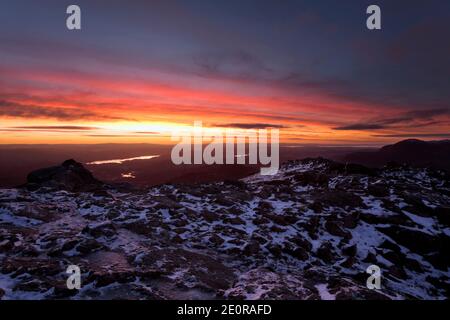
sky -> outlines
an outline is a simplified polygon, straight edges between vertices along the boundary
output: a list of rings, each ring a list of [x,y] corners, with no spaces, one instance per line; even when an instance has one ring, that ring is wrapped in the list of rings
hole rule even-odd
[[[433,140],[450,138],[450,1],[442,0],[375,1],[229,0],[140,1],[54,0],[0,0],[0,143],[85,143],[134,142],[167,143],[173,130],[191,127],[195,121],[202,121],[204,128],[229,128],[246,129],[279,128],[282,142],[337,144],[384,144],[408,138]],[[366,9],[372,3],[381,7],[382,30],[366,29]],[[76,3],[81,9],[81,30],[67,30],[66,25],[66,7]]]

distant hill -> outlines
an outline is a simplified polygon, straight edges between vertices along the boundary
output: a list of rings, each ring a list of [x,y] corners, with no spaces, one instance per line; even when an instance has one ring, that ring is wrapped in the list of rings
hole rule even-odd
[[[385,146],[376,151],[359,152],[351,153],[345,156],[344,160],[348,162],[352,162],[375,167],[383,166],[389,162],[396,162],[402,164],[407,164],[420,167],[426,166],[441,169],[450,170],[450,140],[430,141],[425,141],[414,139],[407,139],[394,144]]]

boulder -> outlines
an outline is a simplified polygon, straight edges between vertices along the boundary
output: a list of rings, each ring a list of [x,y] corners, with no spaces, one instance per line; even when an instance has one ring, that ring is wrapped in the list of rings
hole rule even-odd
[[[72,159],[64,161],[61,165],[35,170],[28,174],[27,179],[27,187],[30,189],[37,189],[41,187],[47,187],[77,192],[82,191],[92,191],[101,188],[102,183],[94,177],[90,171],[85,168],[82,164]]]
[[[258,242],[254,240],[251,240],[245,247],[243,253],[248,256],[254,255],[259,253],[260,251],[260,246]]]
[[[339,221],[327,221],[325,224],[325,228],[327,232],[334,236],[342,237],[347,239],[351,238],[351,233],[343,229]]]
[[[395,226],[384,228],[378,228],[378,230],[384,233],[390,237],[397,242],[397,243],[406,247],[412,251],[421,254],[426,254],[440,249],[441,245],[439,237],[434,237],[426,233],[422,232]]]
[[[363,207],[364,204],[360,196],[343,190],[331,190],[329,191],[324,191],[318,194],[317,195],[315,200],[321,204],[322,206],[329,207],[351,208],[352,209],[359,207]]]
[[[332,243],[326,242],[322,244],[317,251],[317,257],[326,263],[332,263],[335,259],[335,253],[333,252],[333,248],[331,244]]]

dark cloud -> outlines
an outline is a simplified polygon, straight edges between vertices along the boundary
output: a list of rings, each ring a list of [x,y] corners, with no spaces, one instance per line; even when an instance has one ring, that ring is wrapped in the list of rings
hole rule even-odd
[[[133,133],[137,134],[152,135],[159,135],[160,133],[161,132],[147,131],[138,131]]]
[[[401,133],[403,134],[382,134],[372,135],[375,137],[379,137],[408,138],[450,138],[450,133],[409,133],[405,134]]]
[[[234,51],[216,53],[205,54],[194,57],[194,63],[199,70],[194,72],[201,76],[206,77],[228,79],[244,79],[254,81],[259,81],[272,75],[273,70],[268,66],[256,55],[244,50],[238,50]]]
[[[107,116],[92,111],[82,110],[78,108],[54,107],[49,107],[41,105],[31,104],[26,104],[5,100],[0,100],[0,117],[36,118],[52,118],[60,120],[70,121],[84,119],[120,119],[115,117]]]
[[[413,126],[414,127],[423,127],[438,124],[443,122],[434,119],[435,117],[444,116],[450,116],[450,109],[433,109],[431,110],[417,110],[404,113],[397,117],[381,119],[369,120],[365,122],[358,123],[336,127],[333,129],[338,130],[377,130],[391,128],[404,128]]]
[[[84,131],[101,129],[97,127],[83,126],[77,126],[73,125],[75,126],[21,126],[9,127],[8,129],[28,130],[43,131],[51,130],[70,131]]]
[[[133,138],[140,137],[134,134],[87,134],[83,136],[90,137],[106,137],[104,138],[113,137],[119,137],[117,138],[126,137],[135,137]]]
[[[261,123],[257,124],[251,123],[228,123],[226,124],[218,124],[214,125],[215,127],[228,128],[250,129],[255,129],[274,128],[286,128],[286,126],[282,125],[273,124]]]
[[[412,118],[418,118],[429,119],[435,116],[444,115],[450,115],[450,109],[444,108],[438,108],[440,109],[422,110],[417,110],[406,113],[406,116]]]
[[[332,128],[335,130],[374,130],[383,129],[387,127],[385,126],[380,124],[362,123],[358,123],[360,124],[355,124],[344,126]]]

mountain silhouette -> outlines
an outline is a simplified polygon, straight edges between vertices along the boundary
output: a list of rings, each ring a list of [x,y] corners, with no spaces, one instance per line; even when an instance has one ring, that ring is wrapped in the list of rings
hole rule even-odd
[[[348,162],[352,162],[374,167],[377,167],[385,165],[392,161],[401,164],[406,164],[418,167],[432,167],[440,169],[450,170],[450,140],[430,141],[424,141],[416,139],[407,139],[391,145],[387,145],[374,152],[359,152],[351,153],[344,157],[344,160]]]

